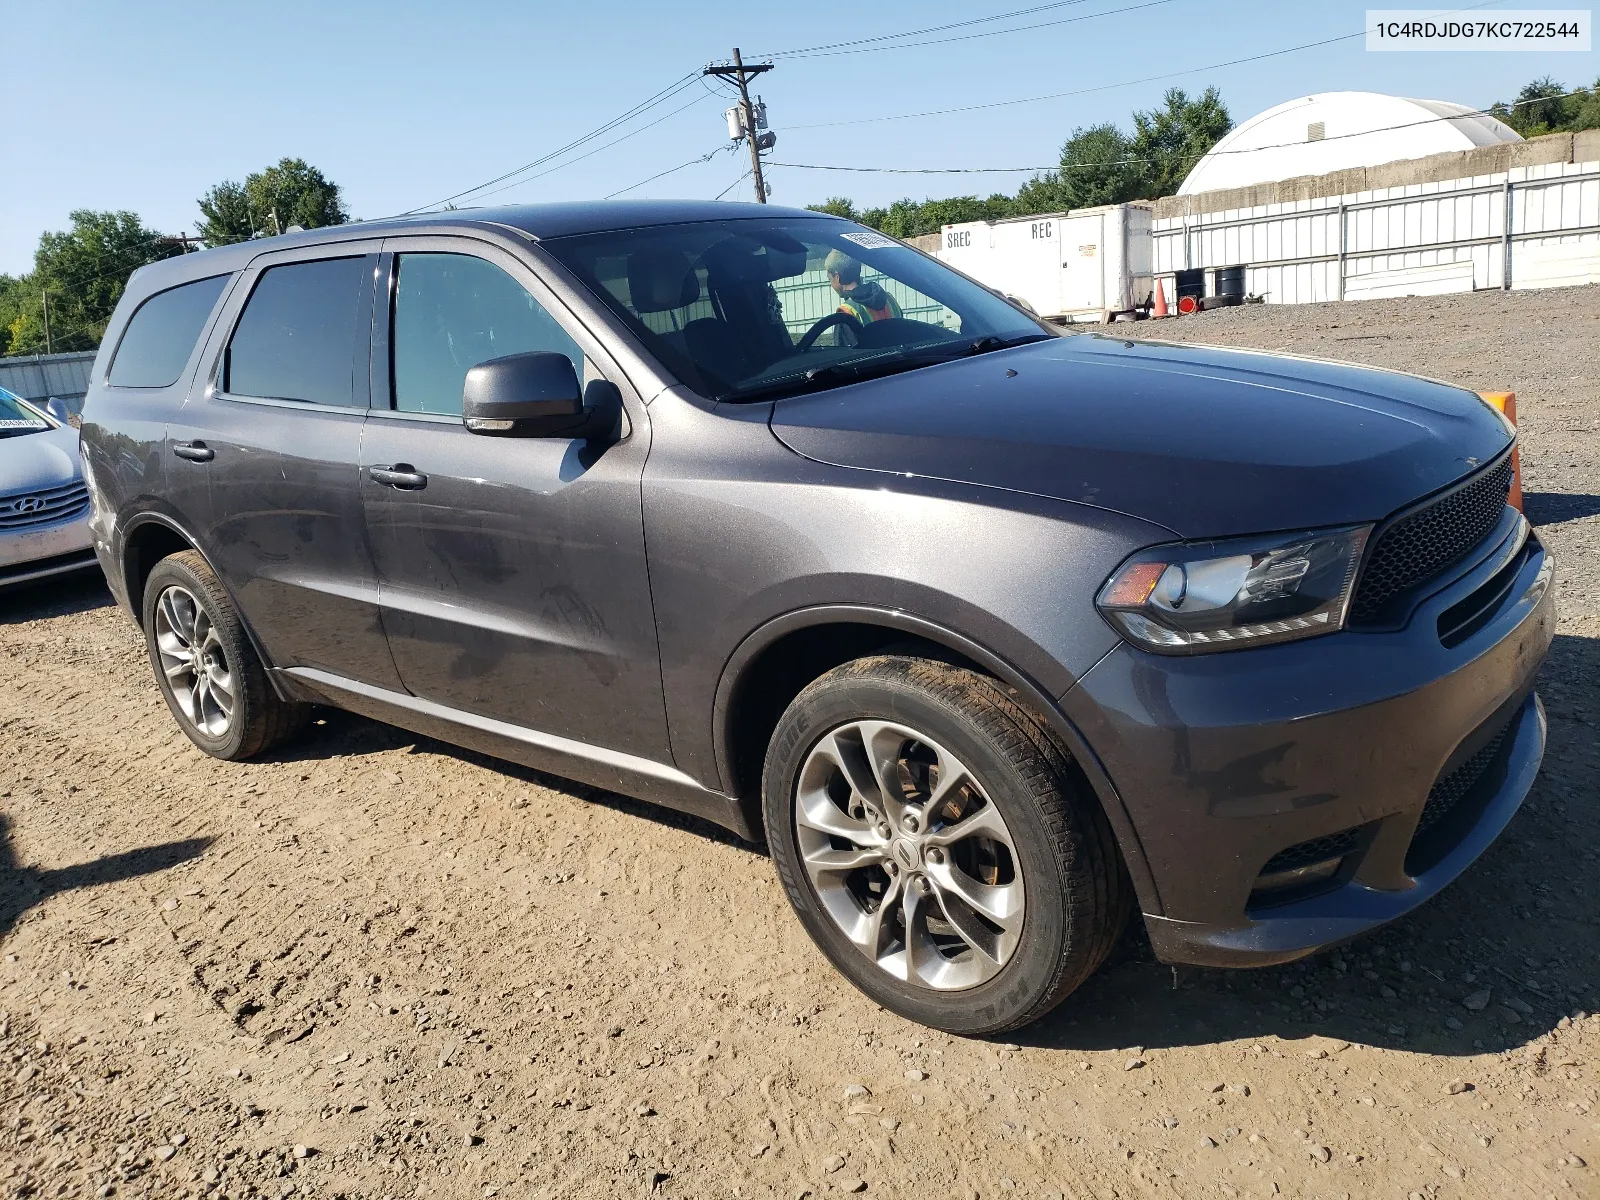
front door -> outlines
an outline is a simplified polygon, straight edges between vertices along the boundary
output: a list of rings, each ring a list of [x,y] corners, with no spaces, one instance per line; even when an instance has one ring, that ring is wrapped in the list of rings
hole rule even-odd
[[[374,341],[374,406],[362,441],[363,500],[391,652],[405,686],[413,695],[466,712],[664,762],[670,761],[642,530],[641,477],[649,428],[642,409],[609,359],[522,262],[492,246],[448,238],[386,239],[383,277],[389,278],[387,335]],[[487,359],[535,349],[567,354],[592,394],[627,395],[616,438],[594,443],[556,438],[506,438],[470,433],[460,419],[466,371]]]
[[[169,429],[170,473],[187,472],[206,480],[206,505],[196,536],[275,668],[310,667],[383,687],[400,688],[379,617],[376,577],[365,536],[359,472],[360,441],[367,414],[373,280],[378,260],[377,241],[274,254],[256,260],[233,292],[216,334],[213,375],[191,397]]]

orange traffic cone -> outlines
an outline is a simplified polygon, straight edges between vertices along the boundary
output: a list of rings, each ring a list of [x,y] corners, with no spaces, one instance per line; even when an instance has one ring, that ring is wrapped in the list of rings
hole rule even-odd
[[[1482,398],[1503,413],[1515,427],[1517,420],[1515,392],[1479,392]],[[1520,447],[1513,449],[1512,459],[1513,473],[1509,503],[1519,511],[1523,509],[1523,497],[1520,473]]]
[[[1154,278],[1153,301],[1150,317],[1154,319],[1166,318],[1170,316],[1165,296],[1163,280],[1158,276]]]

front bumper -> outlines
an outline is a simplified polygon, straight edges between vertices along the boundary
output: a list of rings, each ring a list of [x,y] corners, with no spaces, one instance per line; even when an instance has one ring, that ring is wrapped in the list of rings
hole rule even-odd
[[[1503,830],[1530,789],[1545,749],[1545,720],[1532,683],[1555,632],[1550,558],[1532,535],[1510,564],[1490,551],[1417,607],[1405,629],[1396,632],[1345,632],[1283,645],[1189,657],[1162,657],[1122,645],[1090,671],[1063,700],[1121,796],[1150,869],[1156,896],[1142,896],[1151,943],[1163,961],[1219,966],[1265,965],[1293,960],[1391,921],[1425,902],[1463,872]],[[1337,871],[1304,889],[1264,891],[1263,869],[1307,843],[1342,847]],[[1472,597],[1504,592],[1466,637],[1441,638],[1441,623]],[[1442,818],[1427,805],[1440,803],[1441,788],[1451,796]]]
[[[0,532],[0,587],[27,582],[96,567],[98,563],[93,551],[87,510],[81,515],[51,524]]]

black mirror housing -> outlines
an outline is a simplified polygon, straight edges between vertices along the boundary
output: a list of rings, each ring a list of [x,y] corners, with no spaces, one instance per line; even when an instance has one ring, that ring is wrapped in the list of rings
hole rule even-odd
[[[557,352],[534,351],[489,360],[472,367],[466,374],[463,391],[463,421],[470,431],[487,435],[536,437],[587,437],[591,417],[583,402],[583,391],[570,358]]]

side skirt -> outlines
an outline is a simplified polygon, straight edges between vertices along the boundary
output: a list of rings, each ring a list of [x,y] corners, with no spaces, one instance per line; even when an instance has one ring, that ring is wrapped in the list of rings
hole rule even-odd
[[[761,840],[759,832],[751,828],[737,800],[705,787],[672,766],[474,714],[309,667],[292,667],[272,671],[298,699],[331,705],[445,742],[704,818],[753,843]]]

